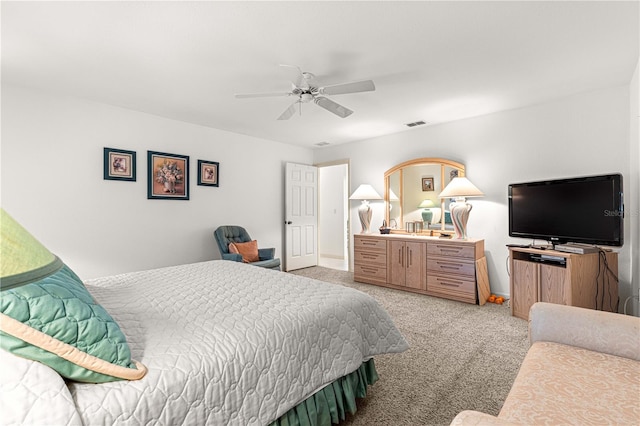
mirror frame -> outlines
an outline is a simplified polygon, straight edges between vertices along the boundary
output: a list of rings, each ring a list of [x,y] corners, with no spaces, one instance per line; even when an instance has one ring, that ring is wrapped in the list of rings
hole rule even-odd
[[[400,193],[398,195],[401,212],[400,217],[401,223],[398,223],[396,229],[391,229],[391,233],[406,233],[404,223],[404,213],[402,212],[404,191],[403,176],[405,168],[422,165],[440,165],[440,182],[445,182],[445,168],[448,166],[459,170],[459,177],[465,177],[465,165],[456,161],[440,158],[424,157],[403,162],[387,170],[384,174],[384,178],[385,190],[384,194],[385,208],[385,221],[390,227],[390,178],[393,173],[400,172]],[[440,230],[426,229],[423,232],[427,234],[439,233],[445,230],[445,215],[441,213],[440,222]],[[440,206],[442,213],[445,209],[446,199],[441,199]],[[440,192],[445,188],[440,188],[439,191]]]

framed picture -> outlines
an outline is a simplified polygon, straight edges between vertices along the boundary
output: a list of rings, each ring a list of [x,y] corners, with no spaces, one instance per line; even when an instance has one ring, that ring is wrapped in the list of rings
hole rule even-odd
[[[136,181],[136,153],[137,152],[104,147],[104,180],[113,180]]]
[[[152,151],[148,151],[148,199],[164,199],[189,200],[189,157],[187,156]]]
[[[212,186],[219,187],[219,163],[215,162],[202,160],[198,160],[198,172],[197,185],[208,186]]]
[[[434,191],[434,178],[432,177],[428,177],[426,178],[422,178],[422,191]]]

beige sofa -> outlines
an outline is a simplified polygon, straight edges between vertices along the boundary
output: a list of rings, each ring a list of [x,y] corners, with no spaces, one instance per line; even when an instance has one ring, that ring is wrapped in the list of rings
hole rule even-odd
[[[531,309],[529,324],[530,348],[498,417],[474,411],[463,411],[454,418],[452,425],[640,425],[640,318],[587,309],[547,303],[535,303]]]

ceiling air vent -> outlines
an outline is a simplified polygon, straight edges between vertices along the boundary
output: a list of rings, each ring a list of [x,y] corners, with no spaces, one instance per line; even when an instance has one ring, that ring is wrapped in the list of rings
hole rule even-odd
[[[320,147],[329,145],[331,144],[325,141],[322,141],[324,142],[320,142],[313,145]]]
[[[409,123],[406,124],[407,127],[414,127],[427,124],[425,121],[420,120],[415,122]]]

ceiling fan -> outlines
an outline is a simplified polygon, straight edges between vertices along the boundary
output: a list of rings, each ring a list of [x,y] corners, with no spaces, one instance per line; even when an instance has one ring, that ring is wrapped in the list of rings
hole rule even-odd
[[[303,72],[299,67],[290,65],[279,65],[285,67],[292,67],[298,69],[299,72],[296,81],[292,83],[291,91],[287,92],[238,94],[235,95],[236,98],[255,98],[264,97],[293,96],[297,98],[295,102],[288,107],[278,118],[278,120],[286,120],[292,117],[298,107],[301,115],[301,108],[303,103],[313,103],[342,118],[346,118],[354,112],[326,97],[326,95],[336,95],[371,91],[375,91],[375,86],[372,80],[368,80],[349,83],[338,84],[320,87],[315,81],[315,76],[309,72]]]

